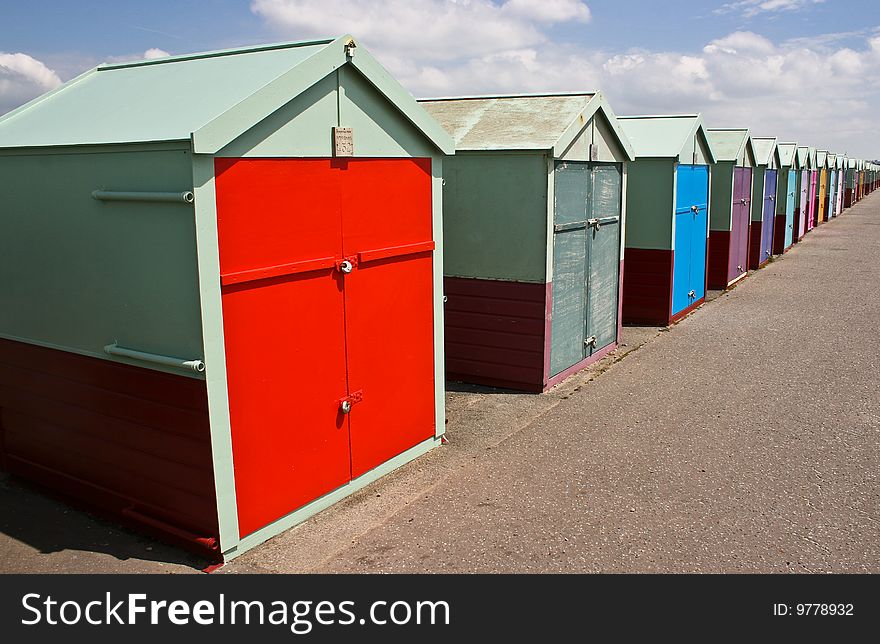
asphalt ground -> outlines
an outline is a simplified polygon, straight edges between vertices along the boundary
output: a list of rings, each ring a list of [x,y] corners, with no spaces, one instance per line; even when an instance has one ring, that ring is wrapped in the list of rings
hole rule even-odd
[[[261,572],[880,572],[880,275],[880,198],[873,194],[835,220],[819,226],[792,249],[724,294],[713,293],[710,301],[671,329],[627,327],[619,351],[541,396],[454,385],[447,396],[450,442],[221,568],[220,573]],[[205,564],[176,550],[86,515],[9,478],[0,482],[0,572],[196,572]]]

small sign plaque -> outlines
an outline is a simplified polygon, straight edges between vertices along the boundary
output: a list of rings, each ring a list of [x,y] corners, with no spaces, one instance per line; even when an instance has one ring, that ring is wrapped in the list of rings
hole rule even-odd
[[[354,156],[353,132],[351,127],[333,127],[334,152],[334,156],[339,157],[350,157]]]

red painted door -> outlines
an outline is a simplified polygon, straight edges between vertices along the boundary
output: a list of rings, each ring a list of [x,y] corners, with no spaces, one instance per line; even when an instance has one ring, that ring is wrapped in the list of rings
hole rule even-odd
[[[434,389],[432,271],[431,173],[429,160],[353,160],[348,162],[342,192],[342,209],[345,256],[357,260],[355,269],[345,277],[345,300],[348,341],[349,385],[352,392],[363,391],[363,400],[353,406],[351,413],[352,477],[358,476],[434,434]]]
[[[429,160],[220,159],[216,160],[218,227],[229,399],[240,535],[244,536],[340,486],[434,433],[431,189]],[[340,402],[358,398],[347,415],[341,412]],[[355,268],[346,275],[338,267],[348,257]],[[420,242],[420,250],[398,248]]]

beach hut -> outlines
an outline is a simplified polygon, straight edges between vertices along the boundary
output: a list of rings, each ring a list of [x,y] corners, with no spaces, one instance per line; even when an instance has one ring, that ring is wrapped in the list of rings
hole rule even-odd
[[[0,274],[17,276],[0,291],[0,458],[3,468],[131,526],[216,559],[229,559],[301,521],[440,443],[445,426],[442,327],[441,222],[442,160],[455,151],[450,137],[352,36],[335,39],[263,46],[100,66],[0,119]]]
[[[776,186],[780,161],[776,137],[752,137],[756,160],[752,191],[750,244],[749,257],[749,268],[754,270],[763,266],[772,256],[772,245],[776,206]]]
[[[722,290],[734,284],[747,274],[750,222],[750,211],[753,169],[755,165],[755,157],[748,128],[736,128],[722,129],[710,128],[706,131],[716,160],[711,169],[711,194],[708,254],[707,283],[709,288]]]
[[[818,178],[818,188],[816,218],[816,225],[826,222],[827,201],[829,186],[828,157],[828,152],[824,150],[817,150],[817,165],[819,173]]]
[[[810,160],[808,147],[804,146],[799,146],[796,153],[795,162],[797,169],[797,207],[795,217],[795,224],[793,227],[793,242],[796,243],[800,241],[806,233],[807,229],[807,221],[809,213],[809,199],[808,199],[810,180]]]
[[[774,254],[781,254],[785,252],[791,247],[794,238],[795,218],[799,196],[798,191],[797,143],[779,143],[777,147],[779,154],[780,166],[777,177],[776,206],[776,215],[774,229],[773,250]]]
[[[700,114],[620,117],[620,123],[635,152],[635,161],[630,165],[627,193],[626,256],[627,260],[623,291],[623,321],[633,323],[668,325],[678,320],[703,302],[705,297],[710,184],[710,166],[715,160]]]
[[[817,150],[813,147],[809,147],[808,152],[810,160],[810,178],[808,195],[809,207],[806,227],[808,232],[816,226],[818,213],[819,170],[817,156]]]
[[[826,215],[826,219],[831,220],[835,215],[834,207],[838,190],[836,160],[837,162],[837,154],[829,153],[827,158],[828,172],[828,193],[826,199],[825,211]]]
[[[448,379],[536,392],[542,392],[617,347],[620,324],[620,287],[623,270],[622,235],[625,219],[626,164],[631,158],[631,148],[621,132],[616,117],[600,92],[558,94],[466,97],[425,100],[420,103],[454,137],[457,155],[445,161],[444,213],[446,361]]]
[[[838,155],[836,162],[837,188],[835,199],[835,204],[834,208],[835,212],[835,216],[840,216],[843,210],[844,194],[846,190],[845,179],[846,158],[842,155]]]
[[[845,169],[845,183],[844,204],[844,208],[850,208],[857,201],[856,188],[856,170],[857,164],[856,160],[848,157]]]

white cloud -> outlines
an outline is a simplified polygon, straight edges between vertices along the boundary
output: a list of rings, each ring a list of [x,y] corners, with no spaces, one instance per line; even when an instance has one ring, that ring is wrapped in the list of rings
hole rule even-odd
[[[618,113],[703,112],[710,126],[749,126],[756,132],[865,156],[880,154],[880,135],[873,126],[873,116],[880,108],[880,30],[869,30],[776,42],[751,31],[737,31],[709,42],[699,51],[597,51],[554,37],[553,29],[558,23],[590,22],[588,5],[577,0],[511,0],[498,4],[485,0],[325,0],[320,4],[304,0],[252,0],[251,9],[284,38],[305,38],[351,32],[416,96],[429,96],[505,92],[509,93],[603,89]],[[800,10],[820,0],[745,0],[727,4],[727,8],[755,14]]]
[[[0,52],[0,115],[60,85],[61,81],[57,74],[40,61],[24,53],[6,53]]]
[[[767,13],[776,13],[790,11],[798,11],[809,8],[814,5],[823,3],[827,0],[736,0],[736,1],[724,4],[714,13],[741,13],[745,18],[750,18]]]
[[[142,60],[151,60],[170,56],[170,53],[160,48],[150,48],[142,52],[108,57],[105,62],[114,64],[119,63],[134,62]]]
[[[507,49],[516,49],[540,44],[548,41],[544,28],[553,24],[589,21],[591,16],[588,6],[580,0],[508,0],[501,4],[487,0],[324,0],[318,3],[311,0],[252,0],[251,10],[280,32],[300,38],[333,36],[348,32],[356,35],[368,47],[403,59],[415,57],[423,61],[455,60],[464,56],[483,56]]]
[[[157,48],[150,48],[143,53],[143,58],[148,60],[162,58],[167,57],[171,55],[170,53],[164,50]]]

